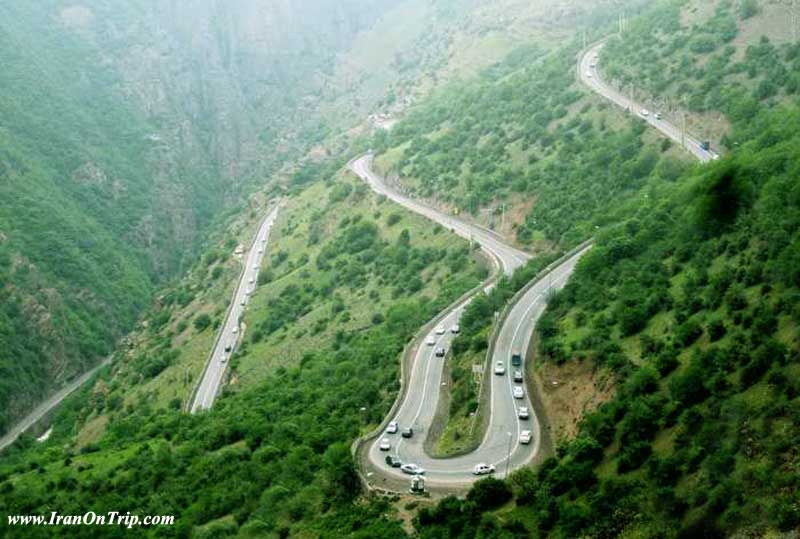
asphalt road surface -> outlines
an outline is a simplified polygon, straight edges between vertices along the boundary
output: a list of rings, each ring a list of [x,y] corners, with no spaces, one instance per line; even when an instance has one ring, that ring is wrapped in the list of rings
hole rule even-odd
[[[406,392],[392,419],[398,421],[399,429],[395,434],[384,433],[376,438],[368,449],[368,474],[372,483],[382,484],[375,476],[391,479],[396,485],[410,477],[385,463],[386,454],[391,454],[405,463],[413,463],[424,468],[427,487],[459,488],[468,486],[478,478],[472,473],[477,464],[495,465],[496,475],[502,476],[530,462],[540,450],[541,427],[531,402],[529,390],[524,383],[514,383],[512,377],[514,369],[522,371],[524,367],[512,368],[510,358],[513,351],[519,351],[524,355],[529,345],[535,323],[544,310],[549,290],[560,289],[565,285],[579,259],[590,248],[587,247],[564,261],[526,291],[512,307],[498,335],[492,365],[501,360],[506,368],[503,375],[493,375],[483,382],[490,384],[489,399],[489,424],[482,442],[474,452],[449,459],[434,458],[425,453],[424,445],[439,402],[445,358],[435,356],[435,349],[442,347],[448,350],[455,335],[451,332],[469,302],[469,298],[443,315],[441,322],[419,337],[413,348],[415,352]],[[382,178],[371,170],[371,156],[367,155],[351,162],[349,167],[377,192],[408,208],[452,229],[461,236],[470,238],[500,260],[505,271],[510,273],[530,257],[504,242],[495,234],[447,215],[403,196],[385,184]],[[529,444],[519,443],[522,430],[531,430],[532,438]],[[530,411],[529,419],[518,419],[518,408],[525,405]],[[400,433],[406,426],[414,429],[412,438],[402,438]],[[524,396],[520,400],[513,397],[513,386],[522,387]],[[382,439],[387,439],[392,447],[388,451],[379,449]],[[431,338],[433,345],[425,344]]]
[[[100,369],[110,363],[111,358],[110,356],[101,363],[68,384],[46,400],[38,405],[34,410],[15,425],[0,439],[0,452],[10,445],[23,433],[38,422],[49,412],[56,407],[69,395],[91,378]]]
[[[258,275],[271,229],[276,219],[282,204],[278,203],[268,214],[261,225],[250,249],[245,255],[245,265],[239,282],[235,290],[228,313],[221,328],[212,353],[207,364],[190,409],[192,413],[211,408],[218,393],[224,377],[228,361],[238,345],[239,337],[240,320],[245,310],[250,297],[257,285]]]
[[[531,258],[529,254],[506,244],[501,236],[492,231],[474,224],[470,224],[403,195],[385,183],[384,179],[372,172],[372,155],[366,155],[349,162],[349,168],[365,181],[376,193],[381,194],[412,211],[442,225],[461,237],[479,244],[481,248],[498,259],[506,274],[512,274],[515,269],[523,265]]]
[[[648,111],[644,105],[633,100],[611,87],[602,80],[598,71],[601,50],[604,44],[602,42],[589,48],[580,60],[578,69],[581,81],[592,90],[621,107],[636,115],[675,142],[681,145],[702,162],[708,162],[720,158],[713,150],[703,150],[700,141],[688,134],[682,135],[682,130],[665,119],[656,117],[657,111]]]

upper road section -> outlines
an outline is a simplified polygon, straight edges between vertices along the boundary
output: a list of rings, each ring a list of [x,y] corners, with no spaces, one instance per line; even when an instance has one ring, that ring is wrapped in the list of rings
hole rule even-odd
[[[529,254],[506,244],[500,236],[494,232],[474,224],[470,224],[451,216],[445,214],[418,201],[406,197],[385,183],[384,179],[373,172],[371,168],[373,159],[372,155],[365,155],[350,162],[349,168],[365,181],[376,193],[381,194],[412,211],[421,215],[449,229],[456,234],[472,242],[478,243],[482,249],[498,260],[502,266],[505,273],[509,275],[517,268],[523,265],[531,258]]]
[[[661,117],[654,111],[647,111],[644,105],[635,101],[612,88],[601,79],[598,68],[600,56],[604,43],[600,42],[594,45],[587,50],[580,60],[578,69],[580,79],[584,84],[597,93],[621,107],[635,114],[668,137],[682,146],[701,161],[706,162],[718,159],[719,155],[711,150],[704,150],[700,141],[684,132],[679,128]]]

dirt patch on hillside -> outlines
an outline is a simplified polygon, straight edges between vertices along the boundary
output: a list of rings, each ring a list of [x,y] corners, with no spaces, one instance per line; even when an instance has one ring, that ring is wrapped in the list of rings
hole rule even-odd
[[[535,372],[536,382],[542,393],[542,402],[545,407],[550,426],[552,439],[556,446],[566,440],[573,438],[578,433],[578,424],[585,414],[595,410],[601,404],[611,399],[614,391],[613,380],[604,372],[595,368],[591,360],[573,360],[560,365],[548,363],[540,365]]]

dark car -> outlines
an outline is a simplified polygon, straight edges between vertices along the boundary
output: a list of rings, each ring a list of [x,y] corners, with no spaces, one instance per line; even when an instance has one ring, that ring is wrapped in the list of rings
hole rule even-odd
[[[445,357],[446,353],[446,349],[444,347],[440,347],[436,349],[435,353],[436,357]]]
[[[410,427],[403,429],[402,434],[401,434],[403,438],[411,438],[413,435],[413,429]]]
[[[386,455],[385,460],[386,464],[393,468],[398,468],[402,466],[402,462],[399,458],[392,455]]]
[[[512,366],[517,367],[521,366],[522,362],[521,352],[517,351],[513,351],[511,357],[511,362]]]

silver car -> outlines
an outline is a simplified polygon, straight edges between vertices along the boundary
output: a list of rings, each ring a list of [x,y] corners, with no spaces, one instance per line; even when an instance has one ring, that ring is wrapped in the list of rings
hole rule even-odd
[[[405,473],[411,475],[422,475],[426,472],[421,467],[412,463],[408,463],[410,464],[405,464],[401,466],[401,470]]]

